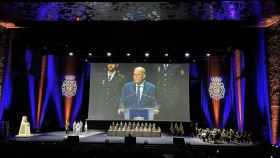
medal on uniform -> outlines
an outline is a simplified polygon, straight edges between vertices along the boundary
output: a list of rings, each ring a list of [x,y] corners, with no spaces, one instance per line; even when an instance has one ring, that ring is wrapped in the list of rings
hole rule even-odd
[[[181,74],[182,77],[185,73],[183,69],[182,68],[180,72]]]

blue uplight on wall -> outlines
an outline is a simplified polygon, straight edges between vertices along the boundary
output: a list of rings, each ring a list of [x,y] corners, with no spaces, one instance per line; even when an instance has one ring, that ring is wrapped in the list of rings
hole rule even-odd
[[[56,112],[59,124],[60,127],[64,127],[62,112],[61,96],[59,93],[59,89],[57,77],[55,64],[55,60],[54,55],[48,55],[47,75],[47,84],[45,92],[43,107],[40,120],[40,126],[41,128],[44,121],[46,113],[46,109],[48,108],[48,104],[50,96],[52,96],[56,105]]]
[[[2,96],[1,103],[3,107],[3,111],[5,109],[9,109],[9,108],[11,104],[12,86],[11,69],[11,62],[9,58],[8,63],[5,64],[4,69],[5,67],[4,71],[3,82],[2,93],[3,91]]]
[[[235,69],[234,66],[233,61],[234,63],[233,59],[231,59],[231,63],[230,70],[229,79],[227,83],[227,91],[225,99],[225,105],[223,114],[222,127],[225,128],[227,124],[228,119],[234,103],[234,91],[233,87],[234,79],[233,74]]]
[[[1,99],[0,104],[0,121],[1,119],[2,121],[5,110],[8,110],[10,107],[12,99],[12,83],[11,70],[12,72],[11,65],[11,52],[6,49],[4,53],[7,60],[6,64],[5,62],[4,65],[3,82],[3,83]]]
[[[56,114],[58,121],[59,125],[61,128],[64,127],[64,121],[62,109],[62,95],[60,91],[60,83],[58,79],[58,74],[56,70],[56,65],[55,67],[54,65],[53,74],[53,84],[52,97],[54,101],[56,110]],[[51,58],[53,58],[52,60],[54,60],[54,57]],[[53,61],[54,63],[55,66],[55,62]]]
[[[202,80],[201,82],[201,106],[207,122],[207,126],[211,128],[213,127],[213,121],[211,117],[211,115],[209,109],[210,109],[209,106],[209,100],[207,87],[203,82]]]
[[[34,128],[36,124],[35,123],[36,111],[36,107],[35,90],[35,78],[31,72],[30,73],[32,66],[32,51],[30,49],[26,49],[25,54],[25,61],[27,72],[28,86],[29,100],[31,116],[31,127]]]
[[[265,39],[264,30],[262,29],[260,30],[259,31],[259,48],[257,57],[256,80],[256,92],[258,107],[262,117],[262,120],[264,120],[265,127],[263,128],[265,135],[269,142],[271,142],[271,137],[272,139],[271,132],[271,120],[269,99],[268,88],[268,80],[267,76],[268,76],[267,70],[266,55],[266,50]]]
[[[80,76],[80,81],[78,83],[78,89],[76,97],[75,95],[75,100],[73,109],[72,111],[70,124],[73,124],[74,121],[76,121],[78,114],[80,111],[83,99],[84,87],[84,82],[86,74],[86,70],[85,65],[82,73]]]

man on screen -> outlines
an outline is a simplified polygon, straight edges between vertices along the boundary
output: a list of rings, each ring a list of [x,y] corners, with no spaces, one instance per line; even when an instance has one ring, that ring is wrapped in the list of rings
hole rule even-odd
[[[115,120],[116,119],[120,119],[118,114],[116,112],[118,108],[116,105],[119,101],[121,90],[122,87],[125,82],[125,77],[118,70],[118,64],[114,64],[110,63],[105,65],[106,71],[101,74],[100,76],[96,77],[96,97],[97,95],[96,99],[95,97],[97,105],[101,105],[94,109],[99,116],[100,119],[111,119]]]
[[[161,112],[159,116],[160,120],[166,121],[179,120],[185,120],[186,118],[186,104],[187,102],[186,97],[187,93],[186,92],[188,80],[187,79],[187,69],[185,65],[183,64],[158,64],[160,65],[156,65],[156,73],[155,73],[157,78],[156,80],[157,90],[156,94],[158,99],[161,106]],[[176,116],[169,112],[172,111],[176,113]]]
[[[147,81],[145,81],[145,77],[146,71],[143,67],[137,67],[134,69],[133,76],[133,81],[125,84],[122,89],[122,92],[120,100],[120,106],[118,112],[120,114],[124,114],[125,119],[137,119],[152,120],[154,117],[149,115],[155,115],[159,113],[159,106],[156,101],[155,95],[156,91],[156,89],[155,85]]]

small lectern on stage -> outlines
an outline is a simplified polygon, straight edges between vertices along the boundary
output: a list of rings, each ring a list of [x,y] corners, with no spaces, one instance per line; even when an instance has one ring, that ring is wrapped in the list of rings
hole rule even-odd
[[[154,108],[126,108],[124,111],[124,116],[125,120],[153,120],[154,118]]]

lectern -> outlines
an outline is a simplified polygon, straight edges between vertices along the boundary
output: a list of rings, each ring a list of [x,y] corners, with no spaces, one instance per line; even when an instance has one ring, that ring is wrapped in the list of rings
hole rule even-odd
[[[126,108],[124,111],[124,116],[125,120],[153,120],[154,118],[154,108]]]

